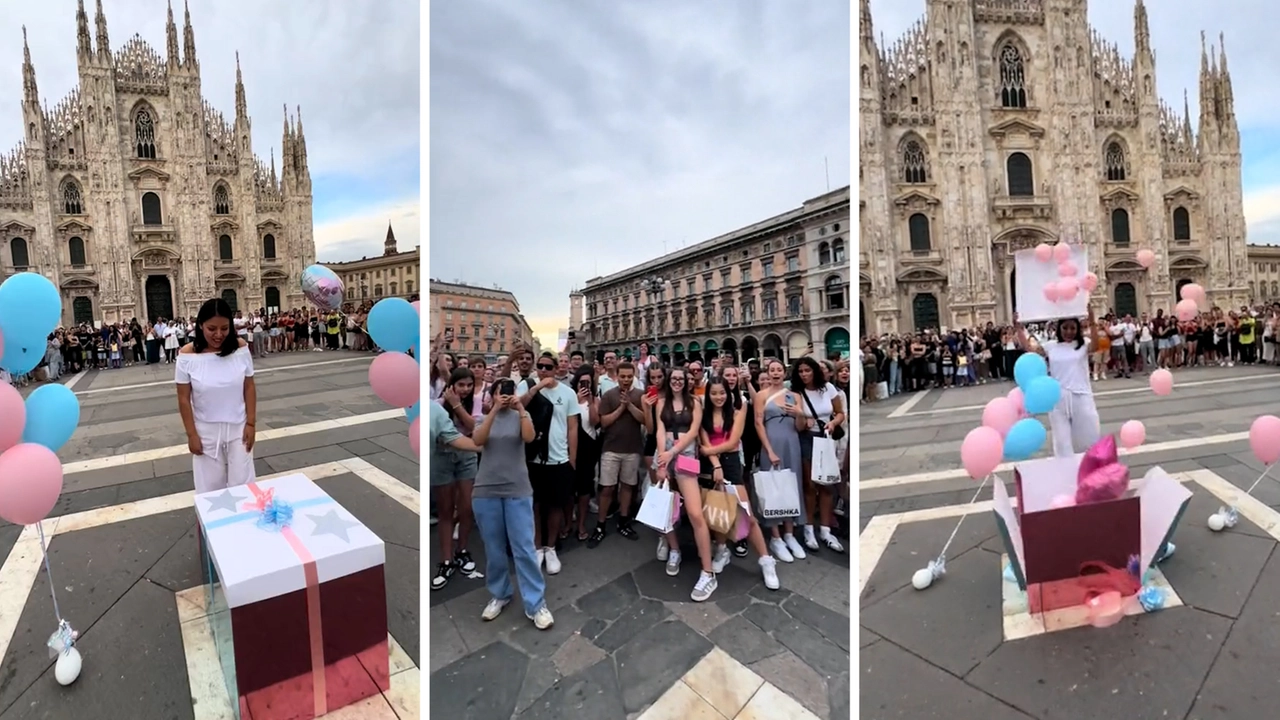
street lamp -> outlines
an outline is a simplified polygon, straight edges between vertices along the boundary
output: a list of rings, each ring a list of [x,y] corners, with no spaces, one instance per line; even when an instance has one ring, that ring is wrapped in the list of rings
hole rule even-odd
[[[658,355],[659,330],[657,300],[657,293],[661,292],[665,287],[668,281],[664,278],[658,275],[654,275],[644,279],[640,283],[642,288],[648,292],[652,302],[654,345],[650,350],[651,354]],[[643,357],[638,360],[644,361]]]

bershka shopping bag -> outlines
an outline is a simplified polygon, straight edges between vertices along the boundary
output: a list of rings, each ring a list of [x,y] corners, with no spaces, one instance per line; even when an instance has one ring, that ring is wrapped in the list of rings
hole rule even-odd
[[[811,478],[814,483],[822,485],[832,485],[840,483],[842,479],[836,444],[832,439],[825,437],[813,437],[812,446]]]
[[[799,486],[795,472],[785,469],[765,471],[758,471],[753,475],[761,517],[771,519],[799,517],[801,513]]]
[[[723,490],[710,490],[704,489],[701,494],[703,515],[711,532],[726,535],[735,530],[739,508],[739,501],[737,495]],[[726,490],[732,490],[727,485]]]
[[[669,532],[674,528],[679,516],[681,507],[679,494],[670,490],[666,485],[661,486],[653,485],[647,490],[636,517],[636,520],[664,534]]]

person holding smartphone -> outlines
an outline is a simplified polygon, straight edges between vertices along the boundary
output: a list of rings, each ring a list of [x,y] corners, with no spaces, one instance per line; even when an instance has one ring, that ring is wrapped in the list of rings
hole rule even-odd
[[[599,398],[596,392],[594,376],[590,368],[581,367],[574,372],[571,383],[576,388],[580,415],[577,461],[574,469],[576,505],[576,518],[579,543],[588,541],[587,520],[590,499],[595,495],[595,477],[600,455],[598,436],[600,427]]]

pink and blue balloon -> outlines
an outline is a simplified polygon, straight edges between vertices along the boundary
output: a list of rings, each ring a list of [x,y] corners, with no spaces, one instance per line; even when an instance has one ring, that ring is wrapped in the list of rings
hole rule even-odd
[[[368,316],[368,330],[376,344],[384,350],[394,352],[405,353],[418,344],[420,337],[419,314],[408,301],[400,298],[388,298],[375,303]]]
[[[63,486],[63,470],[61,462],[53,451],[42,445],[24,443],[15,446],[0,454],[0,518],[18,525],[31,525],[41,522],[55,506]]]
[[[375,358],[369,369],[370,384],[375,394],[386,403],[394,407],[409,407],[420,399],[420,365],[412,358],[402,353],[386,352]]]
[[[1056,406],[1061,396],[1061,388],[1059,382],[1053,378],[1045,375],[1031,379],[1024,388],[1024,404],[1028,413],[1034,415],[1049,412]]]
[[[310,302],[319,309],[327,311],[336,310],[342,306],[344,295],[344,286],[339,277],[330,269],[322,265],[316,264],[305,269],[301,278],[301,289]]]
[[[420,415],[420,401],[413,404],[413,405],[405,409],[406,417],[407,421],[411,423],[411,424],[417,420]]]
[[[41,445],[56,453],[70,440],[80,420],[80,405],[73,391],[65,385],[55,383],[41,386],[31,393],[26,402],[26,420],[22,436],[22,443]]]
[[[1047,375],[1048,369],[1046,362],[1039,354],[1028,352],[1019,357],[1014,366],[1014,375],[1017,385],[1022,388],[1025,393],[1031,380]]]
[[[966,472],[974,479],[982,479],[994,472],[1000,462],[1003,452],[1004,440],[996,429],[985,425],[969,431],[961,445],[961,459]]]
[[[993,399],[985,406],[982,417],[983,426],[993,429],[1003,438],[1008,431],[1021,417],[1021,409],[1014,401],[1007,397],[1002,396]]]
[[[1015,423],[1004,438],[1003,447],[1003,455],[1006,460],[1015,461],[1022,461],[1030,458],[1044,446],[1047,438],[1047,432],[1045,428],[1039,421],[1032,418],[1026,418]]]

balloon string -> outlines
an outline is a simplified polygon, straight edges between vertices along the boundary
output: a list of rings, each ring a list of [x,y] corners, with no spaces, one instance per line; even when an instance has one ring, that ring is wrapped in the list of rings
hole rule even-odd
[[[947,541],[944,545],[940,554],[941,557],[945,557],[948,549],[956,537],[963,522],[969,511],[967,505],[965,512],[960,518]],[[968,505],[972,506],[976,501],[990,479],[996,476],[994,472],[985,477]]]
[[[1246,495],[1250,495],[1260,482],[1266,477],[1273,465],[1267,465],[1262,473],[1246,491]]]
[[[42,521],[35,524],[37,529],[40,539],[46,573],[49,583],[54,612],[56,618],[61,626],[62,618],[58,605],[53,579],[51,573],[45,537],[43,532]]]

